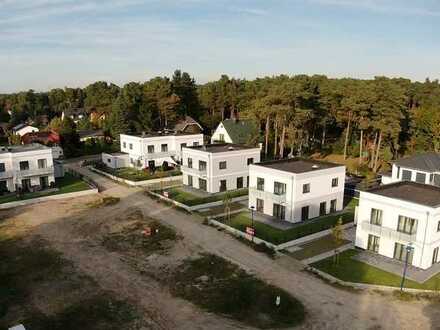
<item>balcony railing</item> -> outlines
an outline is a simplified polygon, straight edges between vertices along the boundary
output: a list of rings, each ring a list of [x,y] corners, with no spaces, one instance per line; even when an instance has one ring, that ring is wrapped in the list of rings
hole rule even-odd
[[[148,160],[162,158],[174,156],[176,155],[176,151],[169,151],[165,152],[160,152],[148,153],[144,155],[145,159]]]
[[[14,176],[14,171],[3,171],[5,172],[0,172],[0,179],[4,179],[11,178]]]
[[[16,176],[19,177],[25,177],[41,175],[46,175],[53,174],[54,172],[54,167],[50,166],[52,167],[49,167],[33,169],[22,170],[16,171]]]
[[[252,194],[256,196],[256,198],[263,199],[270,199],[275,202],[279,204],[282,203],[286,203],[287,199],[286,198],[286,194],[279,195],[272,192],[258,190],[256,187],[249,187],[249,194]]]
[[[181,171],[184,172],[191,174],[200,176],[205,177],[206,177],[207,173],[207,169],[206,168],[204,169],[194,168],[190,168],[186,166],[181,166]]]
[[[404,232],[397,231],[397,229],[394,229],[382,226],[372,224],[367,220],[362,222],[361,223],[361,228],[364,230],[381,237],[387,238],[398,241],[412,242],[416,241],[416,233],[412,234],[402,233]]]

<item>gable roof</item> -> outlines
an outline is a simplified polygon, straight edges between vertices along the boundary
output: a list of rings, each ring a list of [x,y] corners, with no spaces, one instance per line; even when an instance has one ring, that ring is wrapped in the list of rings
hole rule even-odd
[[[202,131],[203,129],[203,128],[196,120],[189,116],[184,116],[186,117],[178,121],[177,122],[174,127],[173,130],[178,131],[183,131],[185,130],[187,126],[193,125],[197,125]]]
[[[248,143],[259,134],[258,126],[251,120],[243,120],[225,119],[222,123],[229,136],[234,144],[244,144]]]
[[[412,169],[416,169],[428,172],[440,171],[440,154],[436,153],[427,153],[413,156],[401,159],[393,163],[396,165],[403,167],[407,167]]]

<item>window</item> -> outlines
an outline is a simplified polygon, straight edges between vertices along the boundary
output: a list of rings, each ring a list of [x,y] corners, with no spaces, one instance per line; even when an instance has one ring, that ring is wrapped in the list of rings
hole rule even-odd
[[[285,218],[285,206],[279,204],[275,204],[274,202],[273,207],[273,216],[278,219],[280,220],[284,220]]]
[[[416,182],[419,183],[425,184],[426,180],[426,174],[424,173],[417,172],[416,175]]]
[[[257,190],[264,191],[264,178],[257,178]]]
[[[247,161],[247,165],[253,164],[254,162],[254,158],[248,158]]]
[[[330,213],[332,213],[336,212],[337,204],[337,200],[335,199],[333,200],[331,200],[330,203]]]
[[[227,167],[227,163],[226,161],[222,161],[220,162],[219,163],[219,169],[226,169]]]
[[[0,172],[5,172],[5,163],[0,163]]]
[[[21,171],[25,170],[29,170],[29,162],[27,161],[20,161],[19,166]]]
[[[434,174],[433,184],[436,186],[440,186],[440,175],[438,174]]]
[[[429,183],[431,184],[435,183],[433,182],[434,180],[434,174],[431,173],[429,177]]]
[[[147,151],[149,154],[154,153],[154,145],[148,145],[147,147]]]
[[[372,235],[370,234],[368,237],[368,241],[367,250],[377,253],[378,253],[379,249],[380,238],[378,236]]]
[[[187,143],[182,143],[181,146],[181,151],[182,149],[183,148],[187,146]]]
[[[224,134],[219,134],[219,141],[224,142],[225,140]]]
[[[412,249],[408,252],[405,245],[399,243],[395,243],[394,253],[393,258],[398,260],[403,261],[407,260],[408,264],[411,265],[412,263],[414,251],[414,248],[410,248]]]
[[[38,167],[39,169],[46,168],[47,166],[47,160],[45,159],[38,159]]]
[[[237,180],[237,189],[239,189],[243,188],[243,177],[238,177]]]
[[[126,142],[123,142],[123,148],[126,148]]]
[[[256,199],[256,208],[257,212],[264,213],[264,200],[260,199]]]
[[[188,168],[192,168],[193,166],[192,158],[188,158],[187,160],[187,164]]]
[[[274,182],[274,194],[279,195],[284,195],[286,192],[286,184],[278,182]]]
[[[188,177],[188,186],[193,187],[193,177],[190,175],[188,175],[187,179]]]
[[[400,169],[401,169],[399,165],[397,168],[397,178],[401,177],[400,176]]]
[[[437,230],[439,233],[440,229],[440,222],[439,220],[437,227]]]
[[[380,210],[372,208],[371,211],[370,219],[370,223],[375,225],[380,226],[382,225],[382,210]]]
[[[193,146],[199,146],[199,142],[193,142]]]
[[[225,180],[220,180],[220,186],[219,188],[220,192],[223,192],[227,190],[227,181]]]
[[[45,177],[40,177],[39,179],[40,187],[43,188],[43,189],[48,187],[49,185],[49,180],[48,176],[43,176]]]
[[[399,216],[398,223],[397,231],[402,232],[408,234],[416,234],[417,230],[417,220],[415,219],[403,216]]]
[[[310,184],[303,184],[303,194],[311,192],[310,191]]]
[[[168,145],[166,144],[161,144],[161,152],[168,152]]]
[[[133,148],[133,144],[130,143],[129,145],[129,149],[132,150]]]
[[[405,181],[411,181],[412,172],[408,170],[402,170],[402,180]]]
[[[249,187],[249,176],[247,176],[246,187]]]
[[[199,178],[199,189],[204,190],[202,191],[207,191],[207,181],[204,179]]]
[[[438,259],[439,247],[436,247],[433,251],[432,264],[434,264],[438,262]]]
[[[309,206],[305,206],[301,208],[301,220],[304,221],[309,219]]]
[[[320,208],[319,212],[320,216],[326,215],[326,202],[321,202],[320,204]]]
[[[337,187],[338,185],[338,178],[333,178],[332,181],[332,187]]]
[[[111,159],[109,157],[107,160],[108,163],[111,163]]]
[[[206,171],[207,163],[204,161],[199,161],[199,170],[202,171]]]

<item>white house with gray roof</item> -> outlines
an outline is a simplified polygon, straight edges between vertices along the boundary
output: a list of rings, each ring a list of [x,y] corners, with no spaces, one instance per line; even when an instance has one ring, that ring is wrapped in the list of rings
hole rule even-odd
[[[407,257],[410,265],[423,269],[427,269],[440,261],[439,253],[440,245],[440,187],[407,181],[403,181],[381,186],[371,190],[360,193],[359,204],[357,212],[357,224],[355,246],[397,260],[404,262]]]
[[[257,212],[271,216],[281,220],[295,223],[342,210],[343,206],[345,177],[345,166],[337,164],[306,159],[294,158],[260,163],[251,165],[249,169],[249,208],[254,207]]]
[[[48,188],[55,180],[54,165],[53,161],[52,148],[39,144],[28,144],[26,145],[0,147],[0,191],[5,192],[13,192],[18,189],[22,189],[26,191],[31,190]]]
[[[382,175],[382,183],[387,184],[402,181],[411,181],[426,184],[440,186],[440,154],[436,153],[426,153],[424,154],[416,155],[398,160],[393,163],[391,173],[387,175]]]

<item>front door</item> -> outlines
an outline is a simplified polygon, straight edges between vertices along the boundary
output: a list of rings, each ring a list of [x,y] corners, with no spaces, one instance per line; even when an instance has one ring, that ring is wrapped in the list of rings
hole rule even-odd
[[[149,162],[148,160],[148,166],[150,170],[154,170],[155,168],[155,162],[154,160],[150,160]]]
[[[320,216],[322,216],[326,214],[326,202],[321,202],[320,205]]]
[[[31,184],[31,180],[29,179],[22,179],[22,184],[21,182],[22,190],[25,191],[26,191],[26,192],[30,190]]]
[[[304,221],[309,219],[309,206],[304,206],[303,208],[302,206],[301,213],[301,220]]]
[[[273,204],[273,216],[278,219],[283,220],[285,220],[285,206],[278,204]]]
[[[227,190],[227,181],[225,180],[220,180],[220,192],[223,192]]]
[[[49,185],[48,177],[46,176],[42,177],[39,178],[40,183],[40,187],[43,189],[46,189]]]

